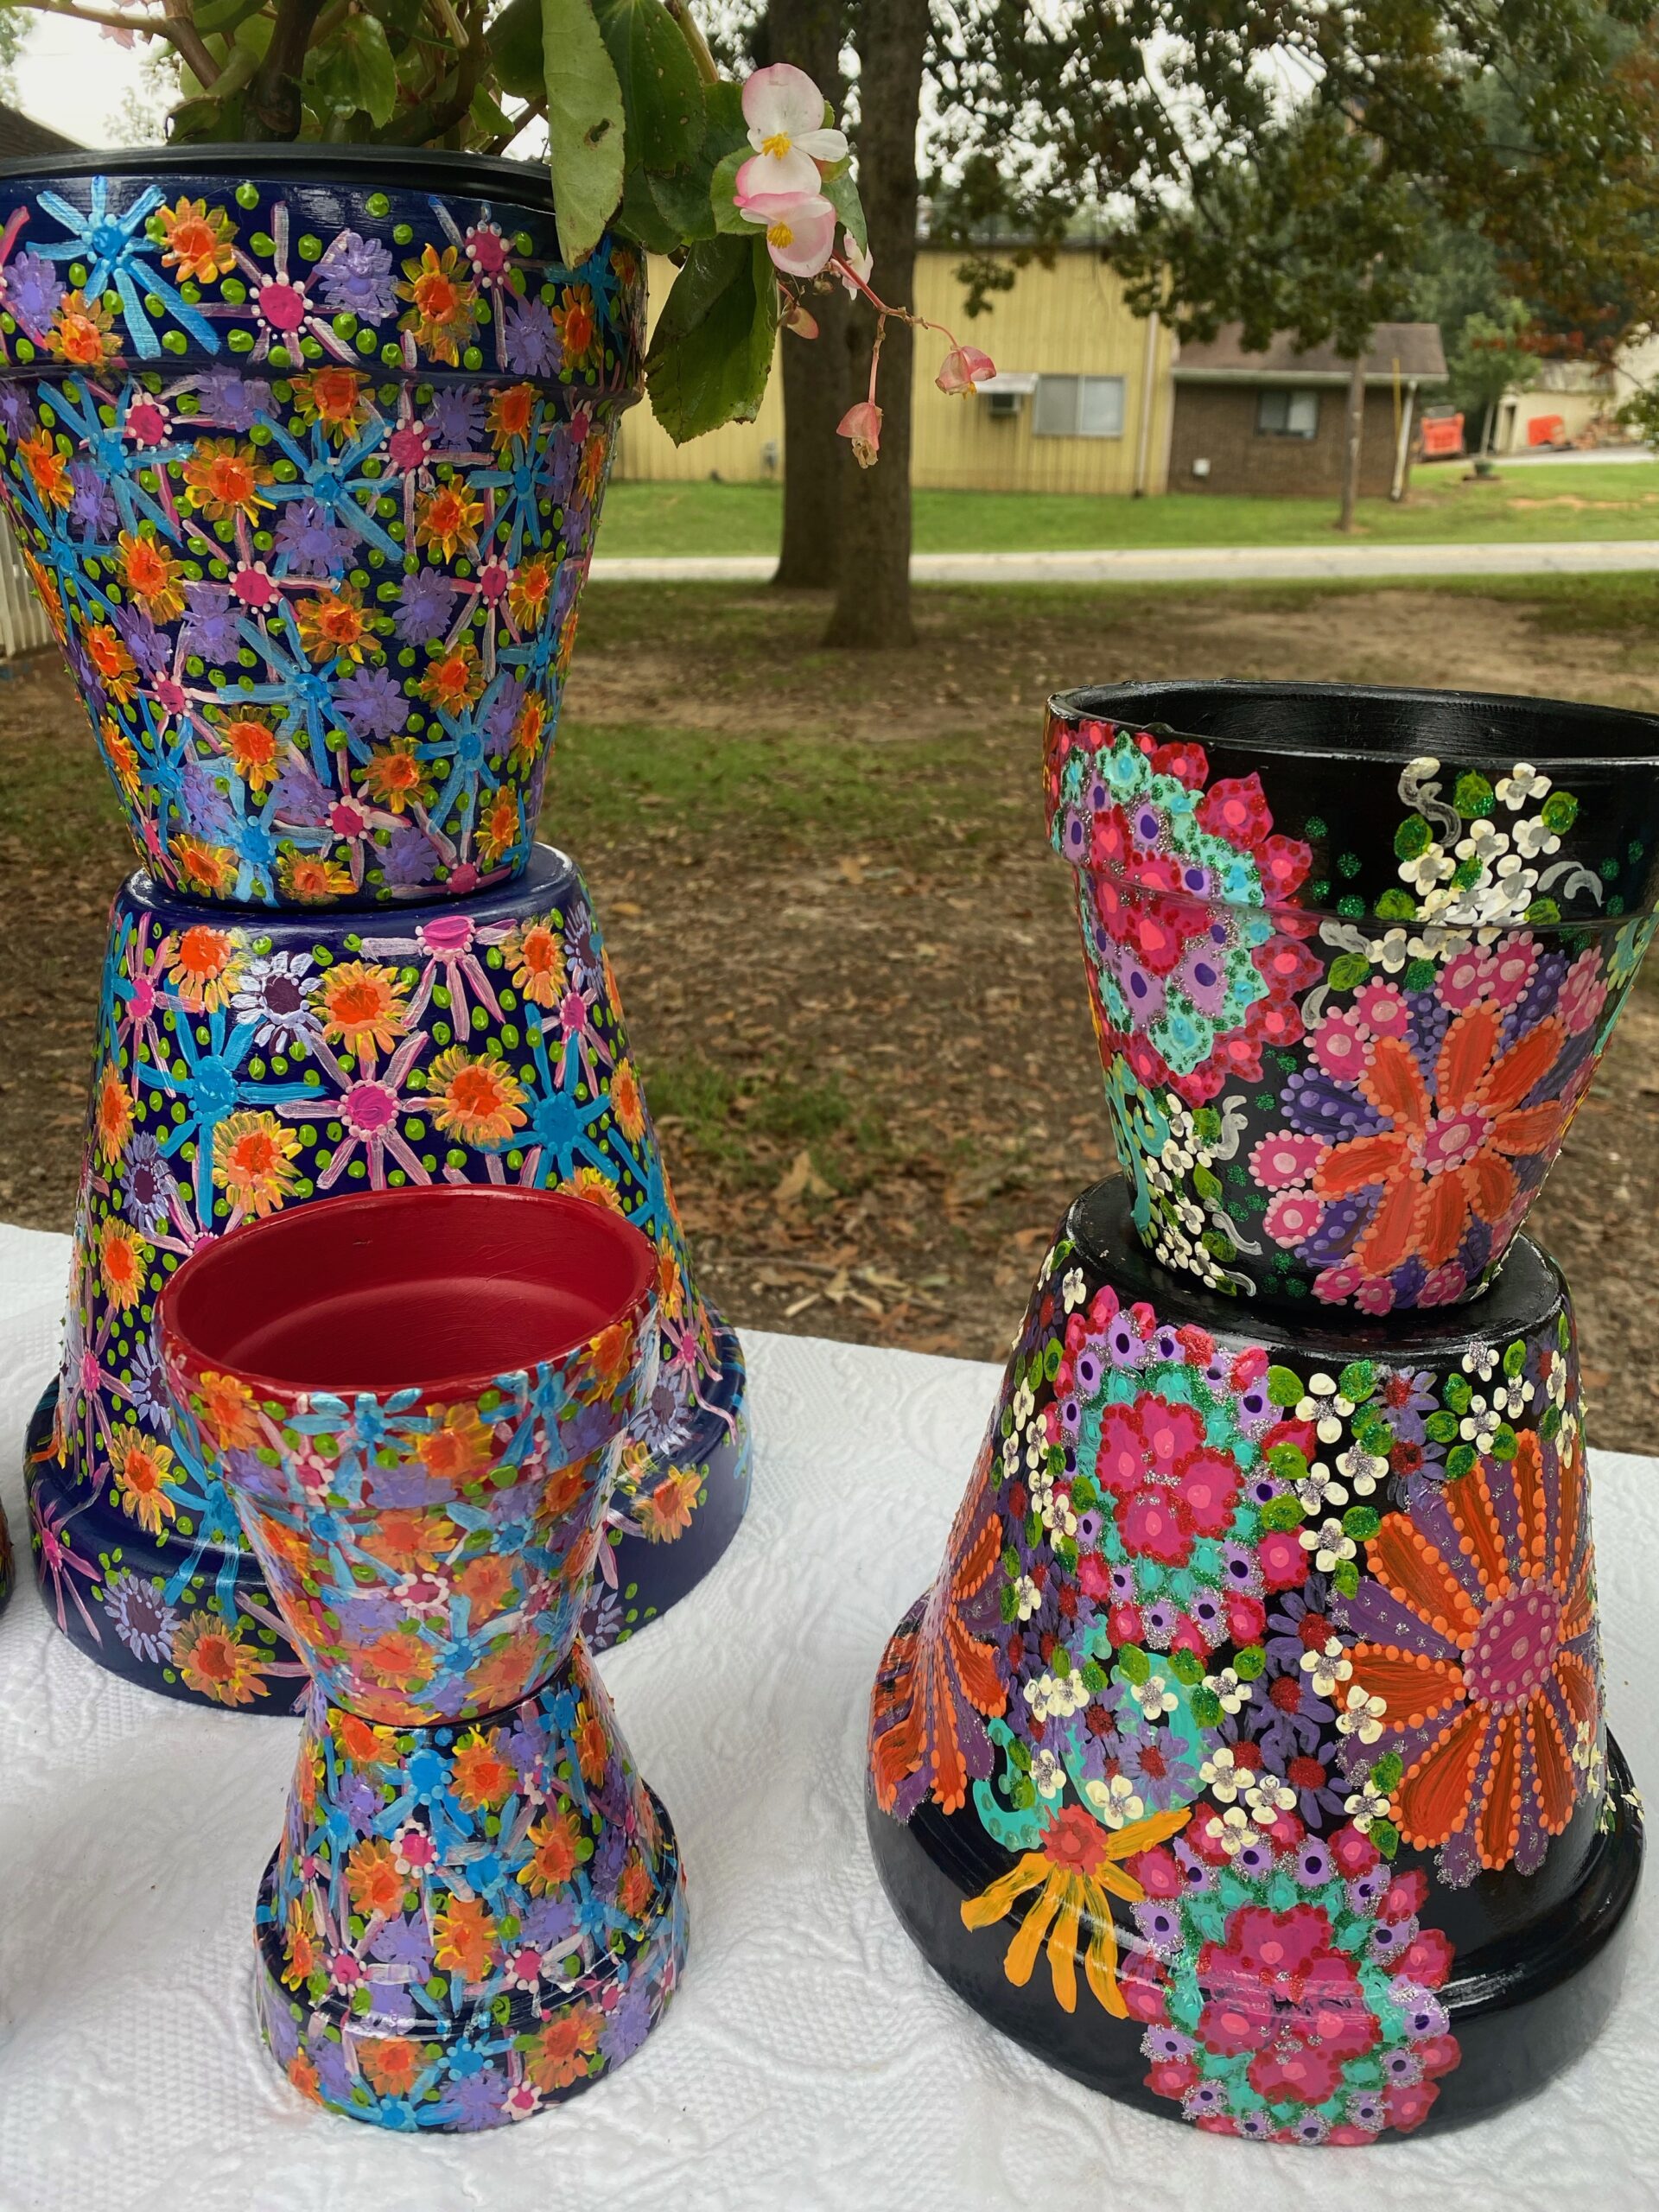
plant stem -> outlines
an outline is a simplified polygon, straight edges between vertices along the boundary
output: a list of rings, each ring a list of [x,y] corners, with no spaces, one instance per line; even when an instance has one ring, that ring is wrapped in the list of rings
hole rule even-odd
[[[190,0],[164,0],[164,10],[168,25],[167,35],[204,89],[212,89],[222,73],[221,65],[215,61],[197,30],[189,13]]]
[[[249,91],[245,105],[248,138],[256,142],[277,143],[296,140],[302,125],[301,75],[322,0],[278,0],[272,35],[264,58]]]
[[[720,82],[720,73],[706,40],[692,12],[690,0],[662,0],[666,10],[677,24],[692,55],[705,86],[712,86]]]
[[[147,19],[95,8],[70,4],[70,0],[7,0],[10,3],[143,35],[164,37],[176,45],[172,29],[163,21]]]

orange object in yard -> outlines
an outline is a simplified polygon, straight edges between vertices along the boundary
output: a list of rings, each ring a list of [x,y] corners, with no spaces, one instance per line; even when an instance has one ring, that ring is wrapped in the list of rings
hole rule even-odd
[[[1464,452],[1464,416],[1459,412],[1424,416],[1421,427],[1422,458],[1427,459],[1458,457]]]
[[[1529,447],[1553,446],[1566,444],[1564,419],[1559,415],[1533,416],[1527,424],[1527,442]]]

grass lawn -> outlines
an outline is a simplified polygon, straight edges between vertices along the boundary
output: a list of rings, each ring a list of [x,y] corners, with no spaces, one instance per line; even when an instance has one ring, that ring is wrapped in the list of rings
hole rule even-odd
[[[1173,493],[1140,499],[1084,495],[921,491],[915,495],[915,543],[918,553],[1321,544],[1337,542],[1334,500]],[[1397,506],[1384,499],[1364,500],[1353,543],[1511,542],[1659,537],[1659,461],[1651,463],[1542,464],[1516,469],[1491,482],[1465,481],[1463,464],[1415,470],[1409,498]],[[610,557],[766,555],[776,552],[781,525],[781,493],[778,486],[687,482],[613,484],[608,493],[597,550]]]
[[[825,652],[820,595],[620,582],[588,597],[542,826],[580,860],[592,886],[701,1281],[737,1323],[995,1357],[1007,1347],[1041,1251],[1071,1195],[1108,1169],[1110,1147],[1065,872],[1046,848],[1036,763],[1046,691],[1110,676],[1261,677],[1473,686],[1659,708],[1659,583],[1646,575],[1472,581],[1430,589],[1346,584],[934,589],[918,593],[917,649],[871,656]],[[21,662],[0,679],[0,877],[9,887],[10,958],[0,976],[0,1218],[67,1230],[82,1157],[86,1084],[111,893],[134,858],[56,652]],[[1629,1007],[1533,1223],[1575,1283],[1596,1442],[1649,1449],[1659,1398],[1647,1351],[1659,1242],[1659,989]]]

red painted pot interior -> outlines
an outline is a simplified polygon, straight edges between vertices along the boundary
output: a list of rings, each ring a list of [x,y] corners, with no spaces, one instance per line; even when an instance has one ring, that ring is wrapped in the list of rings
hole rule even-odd
[[[160,1306],[162,1330],[193,1363],[284,1392],[383,1392],[414,1387],[434,1397],[465,1395],[494,1376],[558,1360],[635,1311],[649,1292],[657,1265],[652,1244],[635,1227],[602,1207],[566,1194],[484,1185],[425,1187],[354,1196],[307,1205],[237,1230],[193,1255],[165,1287]]]

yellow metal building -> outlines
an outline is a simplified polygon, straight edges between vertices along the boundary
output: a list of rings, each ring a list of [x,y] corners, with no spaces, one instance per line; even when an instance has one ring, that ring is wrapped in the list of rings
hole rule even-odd
[[[1018,272],[1013,290],[995,295],[992,310],[969,321],[964,314],[960,251],[923,246],[918,250],[915,303],[919,312],[992,354],[1000,373],[994,385],[967,397],[942,395],[931,379],[945,342],[922,333],[915,389],[912,480],[918,487],[1118,494],[1166,490],[1173,402],[1172,342],[1168,328],[1130,314],[1119,280],[1092,249],[1078,244],[1060,251],[1051,268],[1034,262]],[[631,409],[624,419],[614,468],[620,480],[770,481],[781,476],[784,450],[781,379],[774,373],[758,421],[726,428],[677,449],[657,424],[647,404]],[[653,310],[665,297],[674,270],[654,258],[650,271]],[[806,342],[783,333],[780,345]]]

